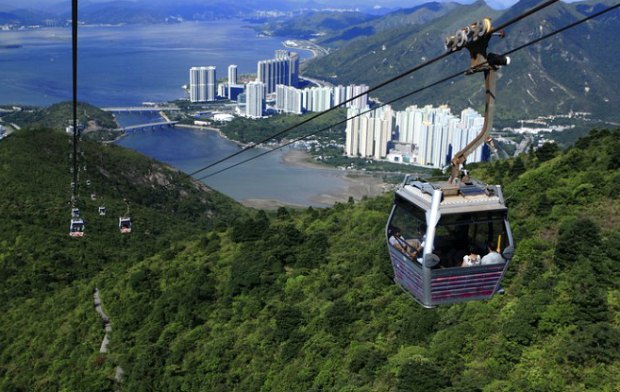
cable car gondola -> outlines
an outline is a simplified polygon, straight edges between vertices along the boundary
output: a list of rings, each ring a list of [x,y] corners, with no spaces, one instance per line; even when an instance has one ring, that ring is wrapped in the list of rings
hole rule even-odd
[[[455,154],[451,162],[452,168],[450,179],[442,182],[426,182],[406,176],[403,182],[395,191],[394,202],[386,228],[386,239],[396,283],[424,307],[491,298],[496,291],[514,253],[514,243],[507,216],[507,210],[500,185],[485,185],[469,178],[467,171],[463,167],[468,156],[486,141],[493,147],[490,135],[494,107],[496,70],[503,65],[508,65],[509,58],[486,52],[491,35],[490,19],[486,19],[468,27],[447,40],[449,50],[459,50],[464,47],[469,50],[471,59],[470,73],[484,72],[486,97],[484,123],[481,131],[467,146]],[[490,257],[484,257],[478,265],[463,267],[463,260],[465,255],[486,255]],[[476,34],[467,33],[476,26]]]
[[[98,212],[100,216],[105,216],[106,214],[106,207],[104,206],[99,206],[98,208]]]
[[[72,237],[82,237],[84,236],[84,232],[85,224],[82,218],[73,218],[70,223],[69,234]]]
[[[462,183],[456,188],[447,182],[441,183],[424,182],[407,176],[396,191],[394,203],[386,230],[389,251],[394,273],[394,281],[425,307],[473,300],[488,299],[496,292],[514,251],[514,243],[507,216],[507,210],[500,186],[489,186],[474,182]],[[471,250],[480,256],[489,252],[489,247],[500,256],[495,263],[461,268],[462,259]]]
[[[131,218],[129,217],[119,217],[119,229],[122,234],[130,233],[132,229],[132,225]]]

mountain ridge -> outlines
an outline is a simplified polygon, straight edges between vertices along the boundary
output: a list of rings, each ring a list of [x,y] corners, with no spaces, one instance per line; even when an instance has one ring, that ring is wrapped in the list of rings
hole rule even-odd
[[[616,52],[604,49],[613,46],[613,39],[618,29],[616,12],[608,14],[537,45],[512,55],[513,63],[499,72],[497,114],[500,119],[519,119],[525,116],[567,113],[572,110],[592,112],[595,118],[617,120],[618,116],[611,106],[619,100],[620,78],[614,70],[620,63],[620,57]],[[491,10],[484,4],[476,3],[472,5],[461,5],[424,26],[402,27],[381,32],[372,37],[360,38],[345,46],[341,46],[328,55],[311,61],[305,70],[309,76],[326,78],[335,83],[363,83],[374,85],[441,53],[443,49],[443,38],[463,25],[489,15],[496,15],[497,24],[510,18],[514,7],[503,13]],[[507,30],[505,40],[492,40],[488,51],[502,52],[575,21],[584,13],[583,5],[559,3],[535,14]],[[481,90],[482,81],[473,76],[417,95],[396,106],[403,107],[413,103],[430,104],[449,104],[459,109],[469,106],[481,108],[483,99],[474,97],[472,93]],[[395,87],[383,89],[376,94],[381,101],[386,101],[424,84],[414,80],[435,81],[437,73],[447,75],[468,66],[464,54],[458,53],[440,64],[421,71]],[[603,6],[611,2],[587,2],[588,9]],[[515,5],[526,7],[528,2]],[[514,86],[521,88],[514,92]]]

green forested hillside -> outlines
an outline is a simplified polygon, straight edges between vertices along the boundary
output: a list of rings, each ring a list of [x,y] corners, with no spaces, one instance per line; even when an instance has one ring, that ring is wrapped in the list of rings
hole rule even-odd
[[[127,150],[111,145],[79,144],[85,156],[80,159],[80,167],[86,166],[87,171],[81,171],[78,205],[86,222],[86,235],[82,240],[68,237],[70,214],[69,137],[56,131],[20,131],[0,142],[0,340],[0,390],[97,390],[107,382],[106,362],[97,355],[103,334],[100,320],[93,309],[92,289],[97,285],[97,274],[123,275],[127,268],[145,258],[169,250],[175,242],[243,216],[241,207],[231,200],[213,191],[189,182],[186,176]],[[118,217],[126,214],[126,199],[135,229],[131,235],[122,236],[118,231]],[[107,207],[107,216],[99,217],[97,207],[103,204]],[[85,186],[86,179],[91,179],[91,186]],[[96,201],[90,198],[91,193],[95,193]]]
[[[475,167],[478,178],[503,182],[518,250],[504,284],[506,294],[485,302],[475,302],[429,310],[421,308],[394,285],[383,232],[391,202],[390,195],[322,210],[235,213],[229,224],[200,230],[204,217],[196,217],[182,237],[162,228],[155,245],[145,240],[141,249],[134,236],[122,237],[113,232],[96,242],[94,234],[83,241],[69,241],[64,231],[45,221],[32,206],[47,201],[46,194],[29,195],[19,208],[3,201],[10,196],[18,200],[16,191],[2,190],[3,234],[1,254],[0,349],[0,390],[246,391],[614,391],[620,381],[620,177],[620,131],[596,131],[564,153],[550,147],[509,161]],[[104,329],[92,305],[92,287],[98,287],[113,327],[109,354],[98,354]],[[29,183],[11,170],[16,146],[0,143],[3,183]],[[144,206],[144,211],[179,222],[163,207],[156,212]],[[123,383],[115,387],[113,379],[117,364],[124,370]]]
[[[72,111],[72,102],[62,102],[43,108],[29,108],[4,115],[3,118],[5,121],[15,123],[21,127],[27,127],[35,129],[45,128],[64,131],[67,126],[71,125]],[[115,129],[118,127],[114,119],[113,115],[87,103],[78,103],[77,111],[79,123],[85,127],[89,127],[93,129]]]

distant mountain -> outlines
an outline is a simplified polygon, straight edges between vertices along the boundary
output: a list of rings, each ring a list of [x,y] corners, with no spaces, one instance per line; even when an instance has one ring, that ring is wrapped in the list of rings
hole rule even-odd
[[[45,24],[46,22],[58,19],[57,15],[50,13],[32,9],[16,9],[8,10],[6,11],[0,12],[0,24],[34,25]]]
[[[133,1],[125,0],[115,0],[104,2],[83,1],[79,5],[79,20],[89,24],[150,23],[162,23],[187,20],[192,21],[251,17],[256,15],[257,11],[286,12],[302,9],[317,8],[325,8],[326,6],[311,1],[297,2],[292,2],[284,0],[277,0],[266,2],[254,0],[241,0],[233,2],[222,0],[211,1],[191,0],[170,1],[166,0],[156,0],[152,1],[142,0]],[[37,24],[44,24],[45,20],[53,18],[64,22],[70,18],[71,10],[69,3],[57,3],[37,6],[39,11],[30,11],[27,19],[15,7],[8,4],[0,4],[0,23]]]
[[[330,46],[340,46],[354,39],[371,36],[379,32],[400,27],[424,24],[441,16],[459,5],[455,3],[448,3],[430,2],[415,7],[396,10],[381,16],[355,12],[337,12],[333,11],[313,12],[306,12],[293,16],[286,16],[268,19],[257,29],[268,32],[272,35],[285,37],[308,38],[314,37],[319,44]]]
[[[289,38],[298,38],[307,39],[319,37],[320,42],[323,36],[331,37],[350,32],[349,26],[356,26],[357,32],[355,36],[372,34],[375,30],[367,27],[365,22],[370,21],[377,17],[357,12],[312,11],[306,11],[293,17],[287,16],[276,18],[267,18],[263,19],[264,23],[255,27],[255,29],[271,35]]]
[[[353,31],[367,31],[369,36],[383,31],[403,27],[408,27],[425,24],[444,15],[459,5],[456,3],[447,3],[431,2],[414,7],[395,11],[388,14],[381,18],[378,18],[359,26],[352,27],[337,36],[328,37],[320,42],[323,44],[339,44],[339,41],[344,42],[353,38],[357,38],[350,33]]]
[[[499,118],[514,119],[532,115],[566,113],[571,110],[592,112],[594,116],[603,119],[620,119],[616,104],[620,101],[620,51],[609,49],[617,47],[616,37],[620,34],[619,12],[612,12],[513,55],[511,65],[501,71],[498,86],[497,114]],[[492,17],[496,25],[539,3],[529,0],[524,0],[505,11],[493,10],[481,1],[468,5],[457,5],[444,15],[422,25],[406,25],[384,30],[366,38],[361,38],[339,48],[329,55],[312,61],[304,71],[309,76],[328,78],[335,83],[363,83],[374,85],[443,52],[443,38],[465,25],[486,16]],[[553,5],[510,27],[504,40],[492,39],[489,51],[500,53],[569,24],[613,3],[607,0],[568,4],[561,2]],[[483,108],[482,76],[474,75],[456,80],[402,101],[399,105],[448,103],[458,110],[468,106]],[[374,94],[383,101],[397,97],[440,78],[466,68],[469,64],[469,55],[464,51]],[[382,17],[372,23],[381,24]]]

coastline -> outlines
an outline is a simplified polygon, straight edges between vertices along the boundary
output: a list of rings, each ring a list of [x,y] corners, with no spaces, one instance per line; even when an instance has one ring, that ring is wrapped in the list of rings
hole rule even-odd
[[[298,204],[279,200],[277,195],[266,198],[247,198],[238,200],[241,204],[252,208],[272,210],[283,206],[289,208],[304,209],[313,204],[320,208],[328,208],[337,202],[346,203],[351,196],[354,200],[359,200],[366,196],[371,197],[377,196],[389,190],[391,186],[383,182],[382,178],[373,176],[363,172],[356,172],[341,170],[314,161],[308,152],[291,148],[281,154],[281,163],[289,167],[303,167],[318,170],[341,179],[342,184],[324,193],[317,192],[307,198],[308,203]],[[226,140],[234,141],[226,138],[218,128],[182,124],[178,124],[180,130],[193,130],[217,132],[217,134]]]
[[[305,61],[319,57],[327,54],[328,50],[314,43],[310,42],[306,40],[293,39],[289,39],[282,42],[282,46],[288,49],[301,50],[308,51],[312,53],[312,57],[309,59],[302,60]]]
[[[311,198],[312,202],[327,205],[327,209],[337,202],[343,203],[348,201],[351,196],[356,201],[361,200],[364,196],[373,197],[381,195],[390,189],[390,184],[385,183],[382,179],[368,175],[366,173],[354,176],[350,175],[354,173],[339,170],[311,161],[311,155],[304,151],[291,149],[282,156],[282,162],[288,166],[297,167],[304,167],[335,172],[346,182],[345,186],[333,192],[326,193],[317,195]],[[245,199],[240,201],[243,205],[254,208],[263,209],[275,209],[279,207],[306,208],[309,206],[292,204],[273,199]]]
[[[183,128],[199,130],[216,132],[222,138],[243,148],[247,146],[249,145],[232,139],[231,139],[226,135],[218,128],[202,126],[197,125],[185,124],[176,124],[176,127]]]

